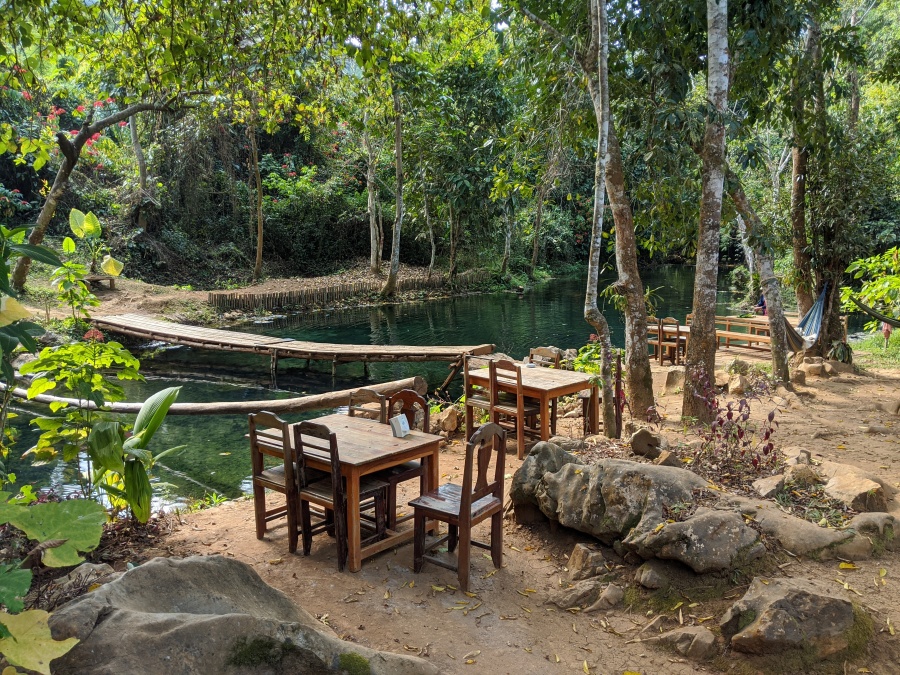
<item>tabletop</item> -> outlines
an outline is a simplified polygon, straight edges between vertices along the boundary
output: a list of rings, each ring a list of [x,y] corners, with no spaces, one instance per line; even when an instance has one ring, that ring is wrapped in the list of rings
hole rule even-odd
[[[537,367],[521,367],[523,389],[530,389],[550,390],[558,388],[579,385],[583,385],[585,389],[591,386],[592,375],[588,373],[535,366]],[[470,369],[467,374],[471,379],[488,381],[488,368],[479,369]]]
[[[412,429],[407,436],[400,438],[393,436],[390,425],[366,418],[341,414],[330,414],[308,421],[324,425],[336,435],[341,464],[359,466],[375,461],[380,461],[391,455],[405,453],[432,445],[441,441],[442,437]]]

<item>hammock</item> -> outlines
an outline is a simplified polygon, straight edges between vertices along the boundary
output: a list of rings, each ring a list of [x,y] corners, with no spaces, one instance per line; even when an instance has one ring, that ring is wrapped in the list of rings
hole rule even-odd
[[[798,324],[799,331],[792,326],[785,318],[784,322],[787,342],[790,349],[796,353],[809,348],[815,342],[821,327],[827,290],[827,283],[817,300]]]
[[[888,316],[880,313],[866,305],[856,298],[850,295],[850,298],[862,311],[876,319],[885,323],[895,328],[900,328],[900,320]]]

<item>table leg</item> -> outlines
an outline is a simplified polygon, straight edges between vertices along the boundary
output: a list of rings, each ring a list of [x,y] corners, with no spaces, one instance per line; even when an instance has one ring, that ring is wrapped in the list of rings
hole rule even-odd
[[[540,414],[541,436],[541,440],[546,441],[550,439],[550,412],[549,395],[542,391],[540,399]]]
[[[348,567],[351,572],[358,572],[361,568],[361,541],[360,518],[360,475],[357,469],[352,468],[346,477],[347,495],[347,525],[348,547]]]
[[[590,410],[590,429],[592,434],[598,434],[599,432],[600,404],[599,406],[599,386],[595,385],[591,387]]]

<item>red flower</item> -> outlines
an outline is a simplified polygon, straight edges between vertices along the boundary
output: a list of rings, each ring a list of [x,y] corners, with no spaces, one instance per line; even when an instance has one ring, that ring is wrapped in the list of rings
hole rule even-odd
[[[296,176],[296,172],[292,172],[294,171],[288,173],[289,178],[290,177],[294,177]]]
[[[61,108],[56,108],[54,111],[54,113],[58,115],[62,115],[66,113],[66,110]]]
[[[111,97],[109,97],[106,99],[106,103],[109,104],[113,103],[114,101],[115,100]]]
[[[83,339],[87,341],[92,341],[103,342],[105,338],[102,332],[101,332],[95,328],[92,328],[84,334]]]
[[[95,141],[100,139],[101,135],[99,132],[92,135],[91,139]]]
[[[95,101],[93,105],[94,105],[95,108],[98,108],[103,107],[104,103],[101,101]]]
[[[20,193],[20,190],[16,189],[14,189],[13,188],[12,193],[18,193],[16,194]]]
[[[79,133],[79,130],[75,129],[77,130],[71,130],[69,131],[70,135],[75,136]]]
[[[86,110],[85,109],[84,105],[78,105],[75,110],[80,113],[82,113]]]
[[[282,163],[281,168],[287,168],[287,164],[283,164]]]
[[[97,164],[96,167],[97,170],[101,170],[105,167],[104,166],[101,162],[101,164]]]
[[[118,123],[118,126],[122,127],[127,126],[128,122],[123,120]]]
[[[31,101],[33,97],[32,96],[29,91],[22,91],[21,94],[23,98],[27,101]]]
[[[93,140],[89,138],[88,140],[87,138],[86,145],[89,147],[93,145]]]

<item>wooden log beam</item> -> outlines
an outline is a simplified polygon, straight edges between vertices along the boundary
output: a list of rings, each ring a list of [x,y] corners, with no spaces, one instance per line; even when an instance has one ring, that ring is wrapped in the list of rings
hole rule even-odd
[[[249,414],[263,410],[276,413],[294,413],[312,410],[327,409],[345,405],[356,388],[352,388],[320,394],[280,400],[269,400],[197,403],[174,403],[169,410],[169,415]],[[427,381],[419,376],[379,384],[367,385],[365,388],[374,390],[384,395],[389,396],[403,389],[411,389],[424,396],[427,392]],[[75,407],[87,409],[97,409],[93,403],[76,399],[59,397],[43,394],[28,400],[26,389],[14,388],[12,394],[18,399],[46,404],[63,402]],[[106,409],[113,413],[137,414],[143,403],[119,402],[110,404]],[[6,390],[6,386],[0,382],[0,390]]]

